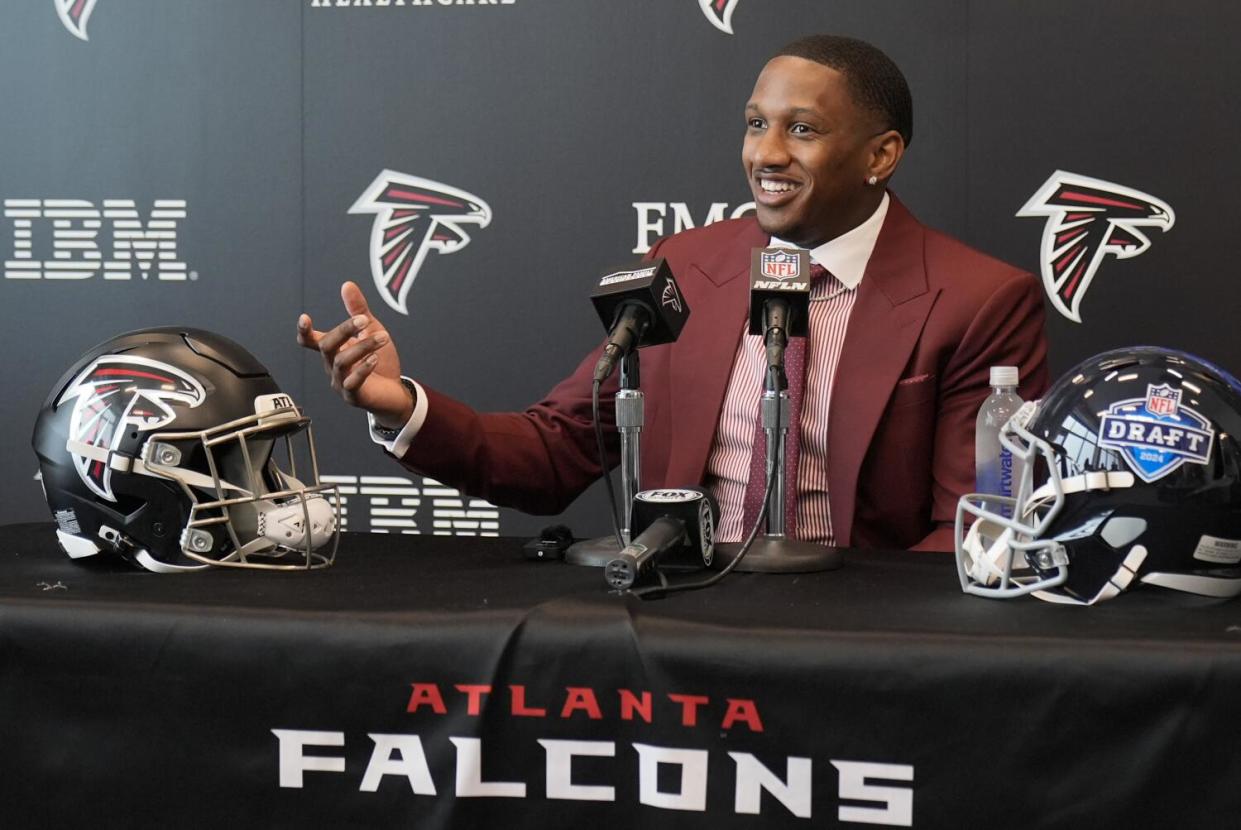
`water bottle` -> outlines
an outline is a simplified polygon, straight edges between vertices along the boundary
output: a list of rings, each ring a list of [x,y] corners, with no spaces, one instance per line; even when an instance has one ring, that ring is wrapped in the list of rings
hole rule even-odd
[[[976,463],[976,493],[1013,497],[1020,483],[1020,464],[999,441],[1000,428],[1023,403],[1016,391],[1019,379],[1018,367],[1010,366],[993,366],[990,370],[991,393],[981,406],[976,421],[975,459]],[[1010,518],[1013,510],[1007,505],[992,501],[984,501],[987,509]]]

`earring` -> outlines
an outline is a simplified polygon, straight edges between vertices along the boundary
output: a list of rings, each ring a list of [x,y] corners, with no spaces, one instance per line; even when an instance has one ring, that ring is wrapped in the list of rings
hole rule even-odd
[[[867,184],[871,186],[875,186],[877,182],[877,178],[874,174],[867,179]]]

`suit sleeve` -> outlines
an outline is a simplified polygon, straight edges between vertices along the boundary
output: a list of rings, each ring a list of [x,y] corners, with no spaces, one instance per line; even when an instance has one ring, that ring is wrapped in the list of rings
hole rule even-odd
[[[602,341],[569,377],[557,384],[541,401],[521,412],[481,413],[459,401],[423,386],[427,399],[426,418],[400,462],[409,469],[497,505],[510,507],[529,513],[546,515],[560,512],[602,474],[592,412],[593,369],[602,351]],[[615,373],[601,386],[600,411],[609,471],[620,462],[620,453],[613,401],[619,384]],[[647,260],[656,256],[664,240],[659,240],[647,255]]]
[[[1020,368],[1020,394],[1024,401],[1039,398],[1046,390],[1049,382],[1042,293],[1039,283],[1028,273],[1014,272],[1012,278],[1004,280],[978,311],[948,363],[940,389],[932,462],[932,518],[935,529],[912,549],[917,550],[950,551],[954,549],[953,530],[957,505],[960,496],[975,490],[974,436],[977,411],[990,391],[990,366],[1011,364]]]

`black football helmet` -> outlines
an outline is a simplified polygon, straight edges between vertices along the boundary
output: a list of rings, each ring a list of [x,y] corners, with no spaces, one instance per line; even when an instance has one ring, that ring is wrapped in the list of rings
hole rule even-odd
[[[1105,352],[1081,363],[1056,382],[1041,401],[1026,403],[1001,430],[1001,441],[1023,468],[1016,498],[974,494],[960,498],[956,520],[956,558],[962,590],[989,598],[1032,594],[1047,601],[1092,605],[1143,583],[1214,597],[1231,597],[1241,593],[1241,383],[1219,367],[1190,354],[1154,347],[1138,347]],[[977,518],[967,530],[967,516]]]
[[[273,569],[307,569],[330,565],[334,559],[339,523],[333,486],[320,484],[310,423],[259,362],[236,342],[204,330],[171,327],[141,330],[119,335],[87,351],[53,387],[37,418],[32,439],[61,548],[74,560],[110,553],[151,572],[176,572],[218,565]]]

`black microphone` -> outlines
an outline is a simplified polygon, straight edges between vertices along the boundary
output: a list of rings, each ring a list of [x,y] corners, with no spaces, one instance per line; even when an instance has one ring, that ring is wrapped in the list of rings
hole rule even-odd
[[[591,298],[602,322],[609,332],[608,341],[595,369],[594,381],[601,382],[610,376],[617,362],[635,348],[672,342],[676,340],[689,315],[689,309],[666,261],[661,258],[630,268],[610,271],[601,278]]]
[[[769,370],[781,368],[788,337],[807,337],[809,332],[810,259],[808,251],[801,249],[775,248],[753,249],[752,255],[749,334],[763,334]]]
[[[604,569],[605,580],[609,586],[620,590],[627,589],[657,566],[669,570],[696,570],[710,565],[713,558],[715,527],[718,516],[718,509],[712,496],[701,488],[674,488],[642,491],[636,494],[632,505],[631,520],[633,539]]]

